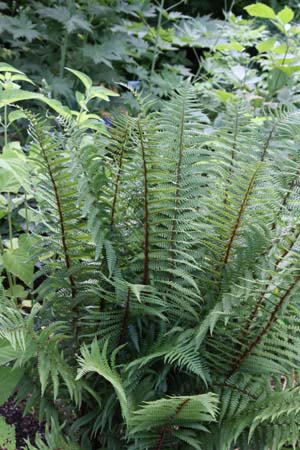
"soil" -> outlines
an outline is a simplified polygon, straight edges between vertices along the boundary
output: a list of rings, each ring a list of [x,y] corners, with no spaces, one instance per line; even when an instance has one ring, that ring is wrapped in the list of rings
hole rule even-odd
[[[21,403],[17,405],[15,404],[14,399],[9,399],[4,405],[0,406],[0,415],[4,417],[8,425],[15,425],[16,435],[16,450],[22,450],[25,445],[25,440],[29,440],[34,443],[34,438],[37,432],[38,432],[43,436],[44,427],[38,424],[37,419],[33,413],[23,416],[24,404]]]

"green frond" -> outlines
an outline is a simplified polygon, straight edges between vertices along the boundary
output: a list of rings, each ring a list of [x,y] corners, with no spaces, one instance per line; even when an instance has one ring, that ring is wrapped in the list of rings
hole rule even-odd
[[[145,403],[141,408],[134,412],[130,421],[130,435],[139,437],[139,433],[142,433],[141,437],[144,439],[143,433],[152,430],[154,435],[156,429],[156,448],[165,448],[165,438],[184,439],[185,435],[188,443],[188,436],[181,432],[181,428],[206,430],[202,424],[209,423],[215,421],[218,407],[218,402],[214,394],[209,393],[205,394],[192,396],[175,396]],[[195,443],[195,435],[190,435],[191,442]]]
[[[128,399],[125,392],[122,381],[115,368],[115,359],[118,348],[112,353],[110,364],[107,358],[107,352],[108,340],[104,345],[101,352],[97,340],[94,340],[91,345],[91,349],[90,352],[86,346],[82,347],[81,351],[81,355],[78,360],[80,367],[78,371],[77,380],[79,379],[89,372],[96,372],[110,383],[114,389],[119,400],[123,416],[125,420],[128,420],[129,412]]]

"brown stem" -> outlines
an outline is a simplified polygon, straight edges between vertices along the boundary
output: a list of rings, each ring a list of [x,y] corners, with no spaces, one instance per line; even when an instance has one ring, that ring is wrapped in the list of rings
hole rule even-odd
[[[257,336],[256,338],[248,347],[243,353],[227,375],[227,379],[231,377],[240,367],[245,360],[249,357],[251,353],[257,346],[268,331],[276,319],[277,314],[286,299],[295,287],[298,282],[300,278],[300,274],[296,277],[295,277],[293,282],[286,291],[285,293],[275,307],[272,312],[267,323]]]
[[[39,142],[40,147],[42,151],[49,175],[53,188],[58,213],[60,233],[65,263],[65,265],[68,271],[71,269],[71,260],[69,254],[67,243],[65,228],[64,219],[60,197],[59,190],[57,185],[52,171],[50,162],[48,158],[47,153],[44,147],[42,139],[39,133],[37,133],[37,137]],[[78,310],[77,306],[73,306],[72,310],[75,314],[75,317],[73,317],[72,322],[74,333],[77,340],[78,329],[77,331]],[[75,281],[73,275],[69,274],[68,276],[71,288],[71,296],[74,301],[76,294]]]
[[[274,122],[274,123],[270,132],[267,139],[265,144],[263,150],[260,161],[263,162],[265,157],[271,141],[272,139],[273,134],[275,130],[277,123],[278,122]]]
[[[168,431],[168,429],[169,428],[166,427],[162,428],[157,442],[155,448],[155,450],[161,450],[162,448],[163,443],[165,435]]]
[[[155,446],[155,450],[161,450],[162,448],[162,446],[166,433],[170,431],[170,426],[173,420],[177,417],[180,412],[190,400],[191,399],[187,398],[179,404],[174,414],[175,415],[170,416],[169,421],[168,419],[168,424],[162,428],[159,435],[158,440]]]
[[[270,275],[268,281],[265,285],[263,291],[260,296],[255,306],[250,314],[249,318],[248,318],[242,335],[242,339],[239,345],[239,348],[241,348],[245,342],[245,340],[249,332],[250,327],[252,322],[255,318],[259,309],[263,302],[265,298],[265,296],[268,290],[271,285],[273,279],[272,275]],[[300,228],[299,230],[294,237],[294,240],[291,242],[289,247],[280,255],[275,262],[274,267],[274,271],[276,271],[280,262],[288,255],[295,243],[297,239],[300,235]]]
[[[223,262],[224,267],[225,266],[229,260],[234,241],[236,237],[241,221],[244,212],[251,192],[253,188],[255,181],[258,169],[257,167],[251,178],[245,194],[239,210],[239,212],[228,243]]]
[[[257,400],[258,398],[259,397],[255,396],[252,394],[243,389],[238,387],[238,386],[233,385],[226,382],[225,382],[221,384],[215,384],[211,386],[221,387],[222,388],[227,387],[231,389],[235,390],[247,396],[252,399]]]

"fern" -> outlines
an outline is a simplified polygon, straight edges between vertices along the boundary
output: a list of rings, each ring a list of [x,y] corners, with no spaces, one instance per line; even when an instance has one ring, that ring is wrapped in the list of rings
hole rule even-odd
[[[6,299],[3,287],[0,320],[0,362],[7,369],[19,368],[24,374],[17,388],[18,399],[27,399],[27,410],[34,406],[51,427],[45,443],[37,436],[36,448],[100,448],[112,450],[204,449],[209,450],[250,449],[281,449],[288,445],[299,446],[299,387],[300,341],[299,291],[300,281],[299,251],[300,245],[299,208],[299,112],[295,109],[256,110],[248,103],[236,101],[222,107],[216,119],[207,110],[194,86],[187,83],[163,103],[159,113],[140,95],[135,96],[140,109],[135,117],[128,115],[114,119],[110,132],[81,127],[71,118],[46,121],[27,112],[30,123],[30,182],[35,188],[35,201],[32,205],[42,219],[33,232],[39,236],[39,265],[33,278],[32,309],[28,313]]]

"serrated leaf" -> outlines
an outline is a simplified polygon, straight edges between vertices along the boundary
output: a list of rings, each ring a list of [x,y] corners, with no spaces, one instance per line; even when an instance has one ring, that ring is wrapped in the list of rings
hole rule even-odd
[[[86,20],[82,17],[76,14],[73,14],[64,24],[64,25],[66,29],[70,34],[78,30],[84,30],[91,33],[92,29],[91,24]]]
[[[19,368],[14,369],[9,367],[0,367],[0,378],[1,382],[0,397],[0,405],[1,405],[7,401],[8,399],[12,394],[15,388],[19,382],[23,374],[23,369]]]
[[[278,18],[285,24],[287,24],[293,20],[294,16],[294,12],[287,6],[285,6],[277,15]]]
[[[40,34],[36,29],[35,31],[36,26],[26,15],[22,10],[18,17],[13,17],[9,18],[9,26],[8,31],[12,34],[14,39],[18,39],[22,38],[30,42],[34,39],[39,38]]]
[[[272,8],[268,6],[265,4],[259,2],[245,7],[244,9],[248,12],[249,15],[255,17],[272,19],[276,19],[276,15]]]
[[[75,75],[84,85],[87,90],[91,88],[92,86],[92,82],[91,78],[87,75],[80,71],[76,70],[66,67],[66,71],[67,70]]]
[[[52,8],[50,7],[43,7],[37,10],[38,14],[42,17],[49,18],[54,20],[60,23],[64,23],[69,19],[70,15],[68,8],[64,6],[56,6]]]

